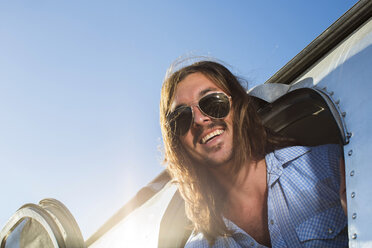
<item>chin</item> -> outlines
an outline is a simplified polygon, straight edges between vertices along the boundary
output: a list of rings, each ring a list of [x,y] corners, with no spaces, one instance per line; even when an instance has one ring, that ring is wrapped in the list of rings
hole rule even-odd
[[[208,158],[205,159],[205,165],[206,163],[208,167],[215,168],[219,168],[221,167],[230,165],[232,160],[233,160],[233,156],[232,153],[225,156],[219,157],[221,158],[216,157]]]

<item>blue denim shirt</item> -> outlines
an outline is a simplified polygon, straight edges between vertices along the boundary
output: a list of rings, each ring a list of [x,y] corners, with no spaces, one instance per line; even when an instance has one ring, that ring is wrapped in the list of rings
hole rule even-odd
[[[339,193],[340,183],[340,167],[341,149],[339,145],[324,145],[315,147],[306,147],[298,146],[281,149],[266,155],[268,194],[268,225],[272,247],[343,247],[348,247],[347,224],[347,219],[341,206]],[[224,219],[228,229],[233,230],[233,236],[218,237],[213,247],[266,247],[256,242],[250,235],[229,220]],[[185,247],[205,248],[210,246],[201,233],[193,233],[189,239]]]

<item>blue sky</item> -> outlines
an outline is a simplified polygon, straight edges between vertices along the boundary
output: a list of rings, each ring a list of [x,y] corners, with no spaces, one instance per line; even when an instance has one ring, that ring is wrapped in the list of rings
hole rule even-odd
[[[161,163],[161,137],[159,125],[158,108],[161,84],[168,66],[179,56],[192,55],[205,55],[215,57],[231,65],[233,72],[248,79],[250,87],[264,82],[321,33],[354,4],[357,0],[329,1],[297,1],[293,0],[273,1],[257,1],[247,0],[225,1],[57,1],[36,0],[32,1],[0,1],[0,154],[1,182],[0,226],[4,225],[14,212],[24,203],[35,203],[44,198],[51,197],[62,201],[74,215],[86,240],[96,230],[143,186],[163,170]]]

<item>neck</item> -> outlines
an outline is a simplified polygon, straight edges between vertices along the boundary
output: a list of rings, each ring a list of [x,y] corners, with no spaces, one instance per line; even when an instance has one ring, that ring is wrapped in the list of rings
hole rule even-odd
[[[232,175],[231,170],[231,166],[225,166],[212,171],[215,175],[215,176],[218,181],[227,192],[227,201],[228,205],[239,205],[247,199],[260,196],[265,195],[267,190],[266,175],[266,164],[265,159],[262,159],[258,161],[248,161],[241,167],[239,171],[236,175]]]
[[[227,193],[223,213],[224,216],[229,219],[253,237],[258,242],[263,245],[270,246],[270,237],[267,222],[267,175],[265,158],[258,161],[250,161],[243,165],[233,180],[231,176],[225,176],[231,174],[224,170],[225,174],[217,173],[216,178],[225,189]]]
[[[248,187],[258,179],[262,179],[262,175],[265,182],[266,182],[266,165],[265,158],[257,161],[250,160],[246,161],[244,165],[242,165],[237,174],[233,175],[231,167],[232,168],[231,164],[228,164],[222,167],[217,168],[212,170],[212,172],[221,185],[228,191],[232,189],[238,189],[242,190]],[[253,176],[257,176],[257,173],[260,174],[260,178],[253,178]],[[263,180],[258,180],[261,181]]]

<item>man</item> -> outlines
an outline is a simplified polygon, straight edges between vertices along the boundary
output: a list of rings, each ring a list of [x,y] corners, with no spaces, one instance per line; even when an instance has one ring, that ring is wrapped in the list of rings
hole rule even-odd
[[[194,227],[194,231],[188,242],[186,247],[257,247],[344,247],[348,245],[347,232],[347,221],[341,203],[346,207],[344,179],[341,181],[342,163],[340,146],[334,145],[311,147],[291,146],[293,142],[274,133],[263,126],[256,112],[253,102],[235,76],[221,64],[210,61],[201,61],[174,72],[166,78],[161,91],[160,115],[167,168],[176,183],[186,203],[186,212]]]

